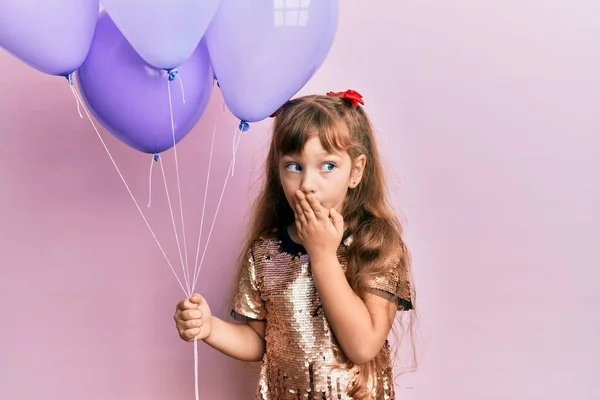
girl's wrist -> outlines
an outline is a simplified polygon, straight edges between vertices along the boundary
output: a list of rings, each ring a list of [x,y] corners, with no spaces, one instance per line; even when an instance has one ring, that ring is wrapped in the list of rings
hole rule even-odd
[[[215,324],[215,317],[211,315],[210,318],[210,332],[208,336],[203,339],[204,342],[210,345],[211,338],[214,337],[215,325],[217,325],[218,325],[218,322]]]
[[[315,251],[308,255],[312,266],[329,265],[334,265],[339,263],[337,256],[336,251],[329,251],[325,249]]]

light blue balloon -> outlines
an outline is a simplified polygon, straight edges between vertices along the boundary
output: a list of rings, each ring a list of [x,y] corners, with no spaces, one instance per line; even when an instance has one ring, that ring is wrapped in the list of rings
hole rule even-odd
[[[234,115],[243,121],[254,122],[268,117],[302,88],[323,63],[333,43],[338,23],[338,0],[223,0],[206,33],[205,37],[214,71],[227,106]]]
[[[104,8],[113,21],[135,50],[148,64],[161,69],[172,69],[181,65],[188,60],[198,45],[217,10],[221,0],[101,0]]]
[[[73,72],[84,62],[89,50],[96,26],[99,9],[99,0],[47,0],[43,1],[21,0],[0,0],[0,46],[27,64],[41,72],[53,75],[67,75]]]

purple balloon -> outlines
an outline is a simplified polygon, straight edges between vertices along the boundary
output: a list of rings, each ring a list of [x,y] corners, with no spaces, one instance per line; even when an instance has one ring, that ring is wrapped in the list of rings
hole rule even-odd
[[[20,0],[0,0],[0,46],[30,66],[44,73],[55,75],[68,75],[78,68],[86,58],[93,37],[99,10],[99,0],[60,0],[42,1]]]
[[[252,122],[261,120],[268,117],[303,87],[323,63],[333,43],[338,21],[338,0],[298,0],[294,1],[274,0],[223,0],[205,36],[214,70],[226,103],[233,114],[242,120]]]
[[[213,73],[205,43],[202,41],[189,59],[177,69],[178,76],[171,82],[167,71],[153,67],[141,58],[106,13],[102,13],[99,19],[95,35],[87,58],[77,72],[78,83],[84,98],[96,118],[115,136],[129,146],[139,151],[149,153],[159,153],[174,146],[171,125],[168,91],[170,85],[175,130],[175,143],[179,142],[194,127],[206,108],[212,91]]]

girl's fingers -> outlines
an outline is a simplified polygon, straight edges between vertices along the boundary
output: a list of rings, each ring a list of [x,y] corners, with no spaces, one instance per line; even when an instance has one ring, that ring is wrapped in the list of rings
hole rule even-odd
[[[201,332],[201,328],[194,328],[192,329],[184,330],[183,335],[186,340],[191,340],[198,336]]]
[[[313,212],[317,220],[323,221],[328,219],[329,215],[328,210],[325,210],[316,198],[311,194],[305,197],[307,201],[309,206]]]
[[[198,320],[193,320],[185,321],[183,325],[184,326],[186,330],[198,328],[202,327],[203,323],[204,322],[200,319],[196,319]]]
[[[198,319],[202,318],[202,312],[198,309],[194,309],[196,310],[186,310],[182,312],[181,313],[181,319],[185,321],[190,320]]]
[[[297,199],[300,206],[301,211],[298,212],[305,216],[304,217],[308,221],[316,221],[316,217],[313,210],[307,200],[306,197],[303,192],[297,190],[296,195]]]
[[[307,223],[307,219],[302,207],[299,202],[297,198],[295,201],[296,213],[297,218],[301,225],[306,225]]]

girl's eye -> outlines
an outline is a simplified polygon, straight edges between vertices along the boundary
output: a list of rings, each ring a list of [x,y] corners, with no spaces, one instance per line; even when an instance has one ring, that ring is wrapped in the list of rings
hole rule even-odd
[[[336,167],[334,163],[328,162],[322,165],[323,170],[327,172],[333,171]]]
[[[286,165],[286,170],[293,172],[298,172],[301,170],[300,166],[296,163],[290,163]]]

